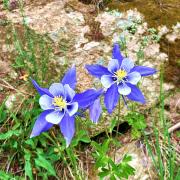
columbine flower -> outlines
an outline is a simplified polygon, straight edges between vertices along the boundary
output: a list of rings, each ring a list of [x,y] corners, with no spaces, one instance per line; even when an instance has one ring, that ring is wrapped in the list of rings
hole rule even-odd
[[[99,65],[87,65],[86,67],[89,73],[94,76],[100,79],[102,84],[107,91],[105,93],[104,103],[109,113],[112,113],[113,110],[117,104],[119,99],[120,95],[125,96],[126,96],[131,100],[136,101],[141,103],[145,103],[145,99],[143,95],[136,85],[138,83],[142,76],[148,76],[153,74],[157,71],[155,69],[143,66],[134,66],[134,64],[129,58],[125,58],[121,55],[120,48],[118,44],[115,44],[113,50],[112,56],[113,56],[111,61],[109,63],[107,68],[103,66]]]
[[[42,109],[44,110],[37,119],[33,128],[31,135],[31,137],[37,136],[43,132],[48,130],[49,129],[54,125],[52,124],[58,124],[63,135],[66,141],[66,144],[68,147],[74,135],[75,131],[75,117],[78,113],[78,109],[85,109],[93,104],[96,99],[100,96],[102,92],[101,90],[97,91],[93,89],[90,89],[82,93],[78,94],[75,93],[74,89],[76,85],[76,72],[75,67],[73,67],[66,73],[61,83],[53,83],[50,87],[49,89],[43,88],[40,87],[36,82],[37,81],[32,80],[32,82],[34,86],[37,90],[41,96],[39,100],[39,103]]]

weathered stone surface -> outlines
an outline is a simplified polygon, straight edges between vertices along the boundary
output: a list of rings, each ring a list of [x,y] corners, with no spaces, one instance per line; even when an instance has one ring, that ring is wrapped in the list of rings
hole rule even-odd
[[[177,39],[180,39],[180,23],[179,22],[171,28],[174,30],[170,33],[166,35],[166,38],[169,40],[167,41],[173,42]]]
[[[59,63],[71,65],[72,64],[76,64],[78,72],[78,89],[81,91],[89,87],[93,87],[93,84],[97,84],[97,80],[93,80],[93,78],[88,75],[84,67],[87,64],[100,63],[106,65],[111,58],[111,52],[113,43],[125,39],[126,41],[127,50],[122,52],[125,56],[125,52],[135,63],[155,68],[159,71],[161,65],[168,60],[168,56],[165,54],[160,52],[160,45],[153,39],[153,35],[149,32],[147,23],[144,21],[143,17],[136,9],[121,13],[116,11],[108,12],[101,12],[95,17],[95,21],[100,23],[100,27],[105,38],[99,42],[91,41],[85,37],[85,34],[90,31],[89,25],[86,22],[87,15],[85,9],[89,9],[85,4],[82,11],[76,7],[75,9],[70,5],[68,5],[78,1],[72,1],[64,0],[62,1],[54,1],[42,6],[25,7],[24,11],[26,23],[34,30],[38,33],[43,34],[48,34],[56,46],[59,45],[61,51],[61,48],[65,48],[64,53],[54,55],[54,59]],[[143,108],[149,108],[157,102],[159,97],[160,83],[159,76],[159,72],[151,77],[142,78],[140,88],[145,95],[147,103]],[[22,23],[21,15],[19,10],[15,10],[12,12],[8,12],[7,15],[8,19],[15,23]],[[144,53],[142,58],[137,56],[141,49]],[[143,48],[142,46],[145,37],[149,38]],[[167,89],[172,89],[174,85],[166,84]],[[136,26],[134,32],[126,29]],[[165,33],[164,32],[160,32],[159,36]],[[168,30],[160,29],[165,32]],[[88,18],[91,18],[90,14]]]
[[[129,164],[136,170],[135,175],[135,176],[130,177],[127,179],[132,180],[144,180],[153,179],[157,179],[157,177],[154,170],[152,163],[152,162],[145,149],[145,145],[141,143],[143,142],[137,141],[133,141],[135,142],[131,142],[125,145],[121,148],[117,150],[116,155],[116,161],[118,164],[126,153],[132,156],[132,160]]]

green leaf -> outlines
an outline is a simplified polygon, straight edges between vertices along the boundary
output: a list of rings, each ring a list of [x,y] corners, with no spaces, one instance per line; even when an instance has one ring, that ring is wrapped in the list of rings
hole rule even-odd
[[[137,138],[141,137],[141,133],[143,129],[144,130],[146,128],[146,124],[144,115],[136,112],[131,112],[129,113],[125,116],[125,118],[126,120],[131,127],[132,125],[132,129],[131,134],[133,139],[137,139]]]
[[[110,176],[110,180],[116,180],[116,178],[114,174],[113,174]]]
[[[24,155],[25,161],[25,175],[29,177],[30,180],[33,180],[33,177],[31,164],[30,159],[31,159],[31,155],[29,151],[25,150],[25,157]]]
[[[101,152],[102,152],[102,148],[100,144],[99,144],[94,141],[92,141],[91,144],[95,149],[96,151]]]
[[[141,131],[138,130],[134,128],[132,128],[131,133],[132,139],[137,139],[141,137]]]
[[[104,153],[105,154],[106,154],[109,148],[109,144],[111,140],[110,139],[106,139],[103,143],[102,146],[102,150]]]
[[[132,160],[132,156],[126,154],[123,158],[122,162],[123,161],[125,163],[127,163],[131,161]]]
[[[0,171],[0,180],[8,180],[13,178],[14,177],[10,174],[5,173],[7,172]]]
[[[88,135],[87,131],[83,130],[80,130],[78,133],[78,137],[77,135],[78,140],[86,143],[90,143],[91,141],[91,140]]]
[[[71,146],[75,147],[76,146],[77,146],[80,141],[86,143],[90,143],[91,141],[90,137],[88,135],[87,131],[83,130],[81,130],[77,132],[77,136],[72,140]]]
[[[113,120],[112,118],[111,124],[109,130],[111,134],[113,130],[117,123],[117,121],[115,117]]]
[[[0,180],[24,180],[24,178],[18,176],[14,176],[10,173],[5,172],[0,170]]]
[[[0,123],[4,121],[6,119],[7,115],[7,114],[5,110],[5,104],[6,100],[3,100],[5,101],[1,104],[0,109]]]
[[[53,166],[51,164],[43,155],[39,154],[38,153],[38,158],[35,159],[35,162],[36,166],[42,167],[42,168],[46,169],[49,174],[55,176],[56,176],[56,173]]]
[[[34,139],[30,138],[31,139],[28,139],[24,142],[27,144],[33,149],[35,149],[37,144],[37,139],[35,137]]]
[[[100,156],[96,161],[95,166],[97,167],[95,168],[100,168],[101,166],[101,168],[106,166],[109,160],[109,157],[105,156]]]
[[[19,136],[21,134],[21,130],[11,130],[3,134],[0,134],[0,140],[6,140],[13,136],[14,135],[15,136]]]
[[[104,177],[108,176],[111,172],[107,169],[103,168],[105,169],[97,175],[101,178],[99,179],[104,179]]]

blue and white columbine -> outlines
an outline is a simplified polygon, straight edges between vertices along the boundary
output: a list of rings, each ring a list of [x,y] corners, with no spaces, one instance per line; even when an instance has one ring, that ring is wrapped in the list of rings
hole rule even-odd
[[[131,100],[136,101],[141,103],[145,103],[145,99],[143,95],[136,85],[138,83],[142,76],[148,76],[153,74],[157,71],[153,68],[151,68],[143,66],[135,66],[133,62],[133,61],[128,58],[124,58],[121,54],[119,45],[117,44],[118,43],[114,44],[112,55],[112,59],[109,63],[107,68],[103,66],[99,65],[87,65],[86,67],[89,73],[94,76],[100,79],[102,84],[106,90],[105,95],[104,102],[107,109],[110,114],[113,110],[117,104],[119,99],[120,95],[125,96],[126,96]]]
[[[97,91],[93,89],[86,90],[85,92],[77,94],[75,93],[74,89],[76,85],[76,71],[75,67],[71,67],[65,75],[61,83],[53,83],[50,87],[49,89],[45,88],[41,88],[36,82],[35,80],[31,80],[34,86],[37,90],[41,96],[39,100],[39,103],[42,109],[44,110],[37,119],[34,125],[31,135],[31,137],[34,137],[49,129],[54,125],[52,124],[58,124],[63,135],[66,141],[66,144],[68,147],[74,135],[75,131],[75,118],[78,114],[78,109],[85,109],[92,105],[95,101],[101,94],[102,90]],[[93,122],[96,116],[97,115],[93,114],[92,113],[91,117]]]

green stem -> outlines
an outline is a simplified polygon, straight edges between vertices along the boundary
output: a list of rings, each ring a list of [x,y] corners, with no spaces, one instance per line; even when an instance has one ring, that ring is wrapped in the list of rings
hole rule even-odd
[[[118,106],[118,116],[117,114],[118,118],[118,122],[116,123],[118,123],[117,128],[116,137],[117,137],[119,129],[120,115],[120,109],[121,111],[120,106],[120,99],[119,97]]]
[[[120,99],[119,97],[118,106],[118,115],[117,113],[118,118],[117,125],[118,123],[117,127],[116,132],[116,138],[117,138],[119,130],[119,127],[120,123],[119,125],[120,119]],[[115,159],[116,155],[117,147],[115,147],[114,159],[114,163],[115,161],[116,157]]]

